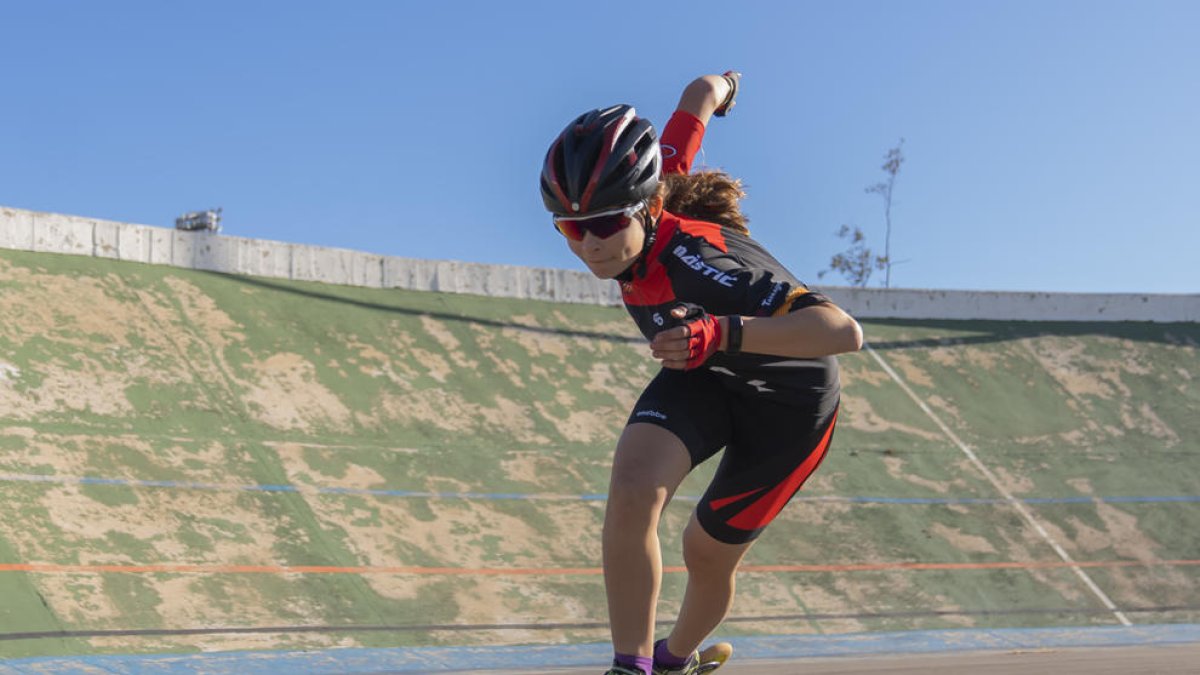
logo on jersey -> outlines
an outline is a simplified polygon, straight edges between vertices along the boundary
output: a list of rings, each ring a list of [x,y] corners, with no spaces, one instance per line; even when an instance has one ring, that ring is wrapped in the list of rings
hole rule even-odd
[[[652,417],[666,421],[668,419],[667,415],[655,410],[643,410],[635,413],[635,417]]]
[[[655,312],[652,316],[654,323],[660,327],[664,325],[664,320],[659,312]]]
[[[687,250],[683,245],[679,245],[673,250],[673,254],[689,267],[694,270],[701,272],[705,277],[709,278],[726,287],[732,287],[736,277],[725,273],[710,265],[704,262],[701,255],[697,254],[689,254]]]
[[[777,282],[773,287],[771,291],[761,304],[762,307],[770,307],[779,293],[785,285],[783,282]]]

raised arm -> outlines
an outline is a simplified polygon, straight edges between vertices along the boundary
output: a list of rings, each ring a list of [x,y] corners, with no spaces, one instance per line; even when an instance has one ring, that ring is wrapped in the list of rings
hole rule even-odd
[[[729,71],[722,75],[704,75],[690,82],[683,92],[676,109],[687,112],[697,118],[706,126],[713,115],[724,116],[734,105],[741,73]]]
[[[692,162],[701,145],[707,124],[713,115],[724,116],[733,107],[741,74],[729,71],[723,75],[704,75],[689,83],[681,96],[678,106],[665,128],[661,140],[664,161],[663,174],[689,174]]]

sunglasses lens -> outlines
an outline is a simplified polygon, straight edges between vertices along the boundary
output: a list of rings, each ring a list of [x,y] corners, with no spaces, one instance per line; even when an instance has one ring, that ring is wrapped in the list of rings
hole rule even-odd
[[[630,217],[622,213],[607,215],[578,220],[568,219],[559,219],[555,221],[556,228],[565,236],[574,241],[581,241],[584,237],[586,232],[590,232],[595,236],[602,239],[607,238],[628,227],[633,222]]]
[[[613,235],[629,226],[631,219],[627,216],[623,214],[614,214],[607,216],[596,218],[587,222],[587,228],[597,237],[603,239]]]
[[[554,223],[557,230],[564,236],[573,241],[581,241],[584,237],[585,232],[580,225],[581,221],[569,220],[555,220]]]

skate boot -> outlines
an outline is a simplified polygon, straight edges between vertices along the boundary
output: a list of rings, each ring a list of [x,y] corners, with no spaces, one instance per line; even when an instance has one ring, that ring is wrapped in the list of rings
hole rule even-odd
[[[652,675],[702,675],[720,668],[732,654],[732,645],[725,642],[719,642],[699,651],[693,651],[685,664],[673,668],[669,668],[656,664]]]
[[[648,675],[639,668],[632,668],[614,663],[604,675]]]

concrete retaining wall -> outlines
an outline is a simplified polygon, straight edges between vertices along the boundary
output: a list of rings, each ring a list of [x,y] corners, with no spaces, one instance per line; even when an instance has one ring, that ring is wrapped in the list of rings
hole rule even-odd
[[[0,248],[99,257],[228,273],[380,288],[399,288],[595,304],[620,304],[617,286],[580,272],[383,256],[355,251],[227,236],[205,231],[185,231],[64,215],[0,207]]]
[[[616,283],[599,280],[585,272],[392,257],[347,250],[227,236],[209,232],[194,232],[0,207],[0,248],[90,256],[227,273],[379,288],[398,288],[605,305],[621,304]],[[1040,321],[1119,321],[1200,322],[1200,295],[1090,294],[819,287],[836,302],[858,318],[1031,320]]]
[[[1160,322],[1200,322],[1200,294],[1131,294],[969,291],[906,289],[867,289],[839,287],[820,289],[838,304],[859,318],[965,319],[1052,321],[1137,321]]]

